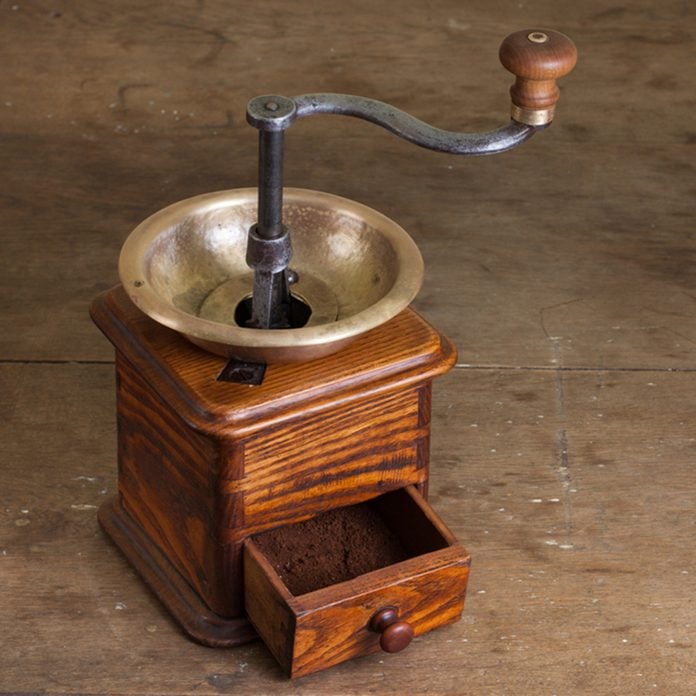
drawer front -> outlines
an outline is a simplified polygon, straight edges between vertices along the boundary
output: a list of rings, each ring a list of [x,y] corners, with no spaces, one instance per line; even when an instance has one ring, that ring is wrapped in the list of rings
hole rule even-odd
[[[465,552],[460,548],[451,548],[449,554],[436,553],[431,562],[432,568],[424,568],[424,559],[418,559],[416,563],[406,562],[400,572],[406,576],[401,580],[381,577],[376,570],[374,580],[367,573],[356,586],[343,588],[339,584],[332,589],[345,594],[337,601],[318,593],[304,596],[315,607],[302,607],[296,621],[291,670],[291,677],[302,676],[360,655],[380,651],[380,635],[370,628],[371,619],[382,609],[394,606],[400,620],[408,623],[416,636],[459,619],[463,609],[468,570]]]
[[[415,490],[410,488],[390,495],[402,494],[418,504],[409,506],[405,533],[410,534],[412,524],[421,540],[439,535],[444,541],[443,547],[299,596],[292,595],[257,542],[250,538],[245,544],[245,607],[249,618],[276,658],[291,677],[303,676],[357,656],[380,650],[380,634],[371,628],[371,620],[381,610],[391,607],[395,609],[399,622],[406,622],[415,636],[457,620],[462,613],[469,569],[469,556]]]
[[[421,484],[427,477],[429,423],[423,423],[422,400],[418,389],[412,389],[376,398],[367,399],[323,413],[311,415],[299,422],[279,427],[244,443],[244,478],[227,486],[244,496],[244,534],[250,535],[320,513],[333,507],[349,505],[410,484]]]

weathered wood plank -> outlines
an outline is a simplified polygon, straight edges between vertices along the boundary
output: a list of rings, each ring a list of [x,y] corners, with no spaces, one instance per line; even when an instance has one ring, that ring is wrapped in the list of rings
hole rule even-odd
[[[90,324],[86,310],[95,293],[115,283],[118,249],[130,229],[152,211],[191,194],[254,183],[256,141],[242,117],[247,98],[261,92],[347,91],[385,99],[449,129],[494,127],[506,111],[509,77],[497,63],[496,45],[507,32],[535,23],[563,30],[577,40],[581,62],[563,85],[556,124],[524,147],[505,156],[466,161],[413,149],[367,124],[318,118],[299,125],[288,140],[287,183],[334,192],[369,204],[397,220],[417,239],[426,260],[427,278],[416,306],[457,343],[462,364],[549,367],[549,371],[457,370],[435,393],[431,503],[474,555],[471,588],[464,620],[391,657],[371,656],[289,685],[261,644],[217,652],[186,641],[99,531],[93,510],[115,486],[114,385],[110,365],[0,365],[0,488],[4,502],[0,509],[0,691],[66,693],[365,693],[610,693],[694,693],[693,466],[693,374],[665,368],[693,369],[694,207],[694,7],[678,0],[619,3],[540,0],[536,3],[440,0],[412,4],[350,0],[310,3],[273,0],[244,7],[224,2],[37,2],[0,2],[0,104],[3,169],[0,271],[0,360],[112,360],[111,347]],[[560,366],[619,370],[554,372]]]

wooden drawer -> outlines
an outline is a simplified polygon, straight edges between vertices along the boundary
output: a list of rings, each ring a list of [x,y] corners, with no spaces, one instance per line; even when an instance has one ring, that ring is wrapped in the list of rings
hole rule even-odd
[[[354,657],[383,649],[394,652],[406,646],[412,637],[459,619],[463,608],[470,559],[467,553],[416,490],[410,486],[357,505],[330,511],[310,520],[272,530],[246,540],[244,555],[245,606],[248,617],[273,654],[291,677],[299,677]],[[375,626],[375,618],[381,610],[382,626]]]

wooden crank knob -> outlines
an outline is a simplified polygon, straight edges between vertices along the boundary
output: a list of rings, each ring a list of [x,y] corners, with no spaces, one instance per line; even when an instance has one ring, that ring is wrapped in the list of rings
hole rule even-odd
[[[560,32],[544,29],[529,29],[516,32],[505,38],[500,47],[499,55],[502,65],[517,78],[510,90],[512,101],[511,118],[518,122],[534,126],[546,125],[552,121],[555,107],[560,95],[556,80],[570,72],[575,66],[577,59],[577,50],[572,40]]]
[[[413,629],[409,623],[399,620],[397,610],[393,607],[388,607],[380,610],[372,617],[369,626],[372,630],[380,634],[380,646],[384,652],[395,653],[407,648],[414,636]]]

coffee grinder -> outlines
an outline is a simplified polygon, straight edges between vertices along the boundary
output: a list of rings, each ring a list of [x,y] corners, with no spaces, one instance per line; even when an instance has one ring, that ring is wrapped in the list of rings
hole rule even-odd
[[[287,129],[309,116],[342,115],[365,119],[419,146],[458,155],[488,155],[515,148],[551,123],[559,93],[555,80],[573,69],[577,52],[569,38],[553,30],[531,29],[510,34],[500,48],[501,63],[514,74],[511,121],[495,131],[469,134],[439,130],[388,104],[349,94],[262,95],[249,101],[246,120],[259,131],[259,187],[204,194],[171,205],[141,222],[124,243],[119,264],[121,284],[94,300],[91,317],[116,348],[119,494],[99,509],[100,524],[191,638],[210,646],[231,647],[260,635],[289,676],[299,677],[362,654],[403,650],[414,636],[457,620],[462,612],[470,556],[427,503],[432,379],[452,368],[456,354],[452,343],[408,306],[420,288],[424,265],[417,247],[402,227],[373,209],[331,194],[283,187],[283,142]]]

